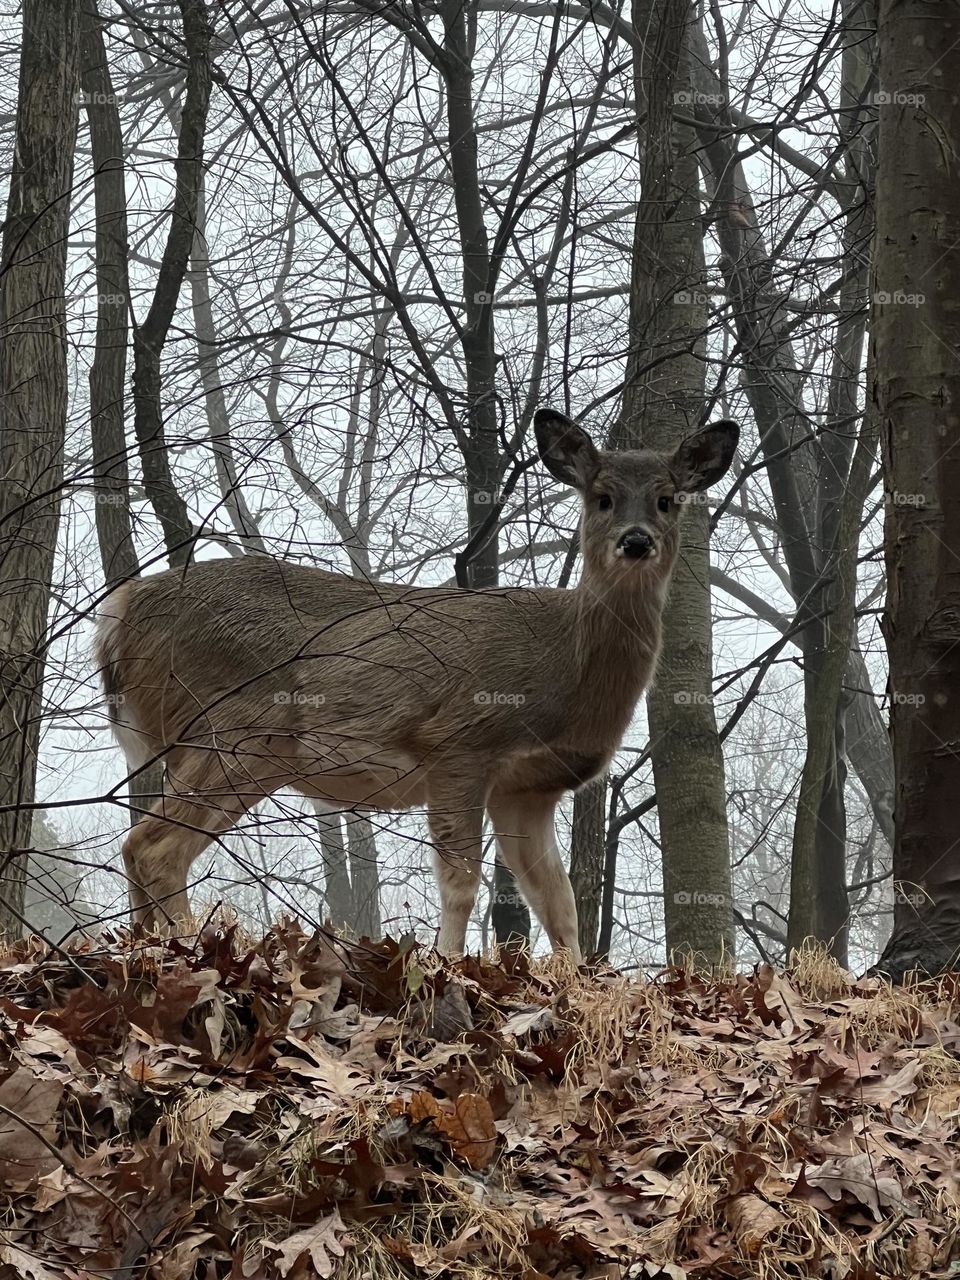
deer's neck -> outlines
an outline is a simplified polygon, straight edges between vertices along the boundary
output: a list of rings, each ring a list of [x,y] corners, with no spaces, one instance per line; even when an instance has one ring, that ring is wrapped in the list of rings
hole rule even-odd
[[[577,588],[576,655],[581,687],[589,691],[598,715],[610,713],[613,707],[624,710],[628,720],[636,703],[652,676],[660,646],[662,613],[667,589],[667,575],[646,574],[638,583],[627,574],[612,582],[603,575],[586,573]]]

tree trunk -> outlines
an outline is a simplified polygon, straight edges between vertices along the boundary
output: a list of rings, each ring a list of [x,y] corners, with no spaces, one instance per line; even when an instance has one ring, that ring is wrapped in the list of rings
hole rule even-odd
[[[847,826],[844,793],[847,696],[841,685],[848,656],[830,652],[838,643],[837,625],[844,627],[847,651],[857,642],[853,614],[857,577],[838,561],[856,552],[862,508],[868,493],[869,474],[854,495],[849,474],[855,437],[851,424],[860,421],[858,396],[861,376],[869,263],[865,249],[872,232],[872,204],[860,178],[873,175],[872,130],[860,122],[861,105],[873,71],[876,42],[863,36],[872,15],[862,0],[843,0],[847,20],[842,66],[840,123],[846,149],[843,255],[838,324],[832,363],[827,419],[819,438],[815,549],[820,576],[809,609],[818,619],[808,630],[804,669],[807,751],[798,799],[791,863],[791,888],[788,948],[796,948],[808,935],[826,942],[837,961],[846,966],[849,914],[846,875]],[[833,577],[835,565],[852,599],[840,600]],[[851,548],[841,545],[841,525],[847,516]],[[845,513],[852,496],[859,505],[854,513]],[[871,461],[875,447],[875,432],[868,441]]]
[[[208,427],[219,489],[223,503],[237,538],[245,551],[266,554],[266,549],[256,520],[246,502],[234,455],[228,411],[221,378],[209,277],[209,254],[206,235],[205,185],[201,168],[197,195],[196,228],[191,256],[190,281],[199,365]]]
[[[698,149],[694,132],[673,122],[677,94],[689,88],[688,28],[693,16],[690,0],[634,0],[633,25],[645,40],[634,56],[638,110],[647,112],[642,135],[641,196],[636,225],[631,296],[631,351],[627,373],[620,447],[670,448],[700,424],[704,401],[706,305],[704,256],[699,191]],[[663,648],[655,683],[648,697],[652,758],[662,845],[667,957],[683,953],[712,964],[733,958],[734,942],[724,768],[712,699],[712,628],[709,577],[709,512],[703,503],[691,503],[683,521],[680,551],[663,619]]]
[[[59,523],[67,404],[67,303],[64,296],[74,152],[77,143],[79,26],[77,8],[44,0],[24,0],[17,116],[17,131],[0,270],[0,392],[3,420],[0,431],[0,653],[0,934],[19,934],[23,916],[24,860],[31,832],[44,679],[46,622]]]
[[[382,934],[379,896],[380,886],[377,851],[373,828],[368,817],[351,815],[347,819],[347,839],[354,906],[353,927],[358,936],[378,940]]]
[[[882,438],[886,506],[885,545],[888,591],[883,630],[888,645],[895,782],[894,928],[878,967],[898,979],[914,967],[932,974],[955,965],[960,945],[960,856],[956,813],[960,748],[960,376],[955,353],[960,341],[960,257],[948,247],[960,241],[960,173],[952,156],[960,136],[960,5],[954,0],[932,9],[924,0],[881,0],[879,10],[879,80],[891,100],[880,105],[874,296],[871,317],[872,407]]]
[[[15,148],[0,266],[0,477],[0,855],[0,936],[21,932],[26,852],[30,842],[39,742],[48,609],[60,514],[67,401],[67,368],[65,274],[79,94],[79,6],[51,0],[24,0]]]
[[[578,934],[581,951],[586,958],[596,953],[604,864],[606,817],[606,775],[596,779],[576,793],[574,801],[570,864],[570,876],[578,911]]]
[[[347,867],[347,854],[344,839],[342,815],[338,813],[330,813],[318,804],[316,808],[317,821],[324,864],[324,891],[326,914],[334,928],[353,927],[355,915],[353,893]]]
[[[187,71],[175,167],[176,185],[170,225],[153,300],[143,324],[135,328],[133,387],[135,411],[134,425],[139,447],[144,485],[162,529],[170,565],[186,565],[192,553],[193,528],[187,508],[173,481],[163,423],[161,396],[161,356],[187,268],[194,239],[203,169],[203,149],[211,82],[209,59],[210,32],[204,0],[180,0]]]
[[[727,101],[727,90],[711,69],[708,48],[701,32],[697,32],[694,47],[700,103],[695,110],[716,216],[714,223],[722,253],[721,263],[743,356],[743,383],[756,421],[798,618],[806,623],[796,636],[804,655],[805,710],[808,738],[821,720],[827,719],[834,742],[842,737],[839,701],[829,707],[817,695],[820,665],[828,646],[828,627],[819,604],[827,586],[817,516],[820,454],[809,437],[809,424],[801,409],[804,388],[792,345],[793,315],[770,289],[770,262],[741,162],[736,157],[730,122],[723,108],[711,108],[707,103]],[[791,903],[793,937],[821,934],[822,905],[832,922],[846,920],[845,866],[838,865],[846,843],[845,816],[839,803],[841,762],[834,759],[832,745],[823,764],[831,779],[822,790],[816,815],[802,834],[804,867],[794,882],[796,894]],[[867,197],[855,172],[846,186],[839,184],[851,210]],[[864,128],[861,102],[849,132]],[[859,19],[852,40],[862,39],[863,8],[858,6]],[[836,936],[842,945],[843,932],[832,925],[824,937]],[[849,431],[849,424],[841,423],[838,430]]]
[[[129,303],[127,215],[121,121],[106,57],[101,17],[92,1],[81,9],[81,81],[90,137],[94,176],[96,285],[98,303],[95,353],[89,377],[90,408],[96,527],[105,587],[111,589],[139,575],[140,569],[132,531],[125,426],[125,406]],[[129,781],[130,825],[152,806],[162,787],[162,767],[159,763],[135,774]]]
[[[132,532],[124,409],[130,296],[128,272],[128,240],[123,141],[119,112],[105,53],[101,18],[92,0],[85,0],[81,10],[82,95],[89,129],[94,180],[97,317],[96,345],[89,384],[96,527],[106,587],[112,588],[140,574]]]
[[[443,67],[446,87],[449,155],[462,260],[465,321],[460,336],[466,371],[467,395],[467,427],[464,455],[466,465],[469,557],[458,558],[457,573],[459,586],[474,588],[498,585],[498,523],[502,505],[500,496],[501,458],[497,426],[496,378],[490,250],[483,212],[483,203],[478,166],[478,145],[472,98],[472,58],[476,35],[476,4],[462,0],[443,0],[442,11],[445,30]],[[492,919],[498,943],[519,936],[529,939],[530,917],[510,872],[497,855]]]

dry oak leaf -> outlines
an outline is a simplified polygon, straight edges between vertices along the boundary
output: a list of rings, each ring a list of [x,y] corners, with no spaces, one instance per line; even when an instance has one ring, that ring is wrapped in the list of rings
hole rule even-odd
[[[282,1278],[288,1276],[295,1266],[298,1260],[305,1256],[309,1257],[318,1275],[324,1280],[332,1276],[336,1265],[335,1260],[342,1258],[345,1253],[344,1243],[353,1244],[337,1209],[329,1216],[319,1221],[316,1225],[300,1230],[278,1244],[267,1244],[268,1248],[277,1250],[280,1256],[276,1260],[276,1267]]]
[[[757,1195],[745,1194],[734,1198],[726,1205],[725,1214],[733,1235],[741,1249],[750,1257],[758,1257],[766,1238],[789,1224],[789,1219]]]
[[[4,1263],[14,1268],[16,1275],[24,1280],[62,1280],[62,1272],[49,1269],[37,1255],[23,1250],[13,1245],[0,1245],[0,1263]]]
[[[870,1210],[875,1220],[880,1221],[882,1217],[881,1207],[901,1210],[907,1205],[902,1188],[894,1177],[877,1175],[875,1163],[868,1152],[861,1152],[855,1155],[831,1157],[818,1166],[808,1166],[804,1171],[807,1184],[822,1191],[835,1201],[839,1201],[844,1191]]]
[[[37,1175],[51,1172],[60,1162],[42,1139],[53,1141],[56,1134],[56,1117],[63,1093],[63,1085],[56,1081],[38,1078],[29,1070],[20,1068],[0,1084],[0,1134],[0,1181],[16,1187],[26,1187]]]
[[[491,1107],[486,1098],[481,1095],[463,1092],[456,1100],[454,1113],[443,1115],[435,1121],[436,1127],[448,1137],[456,1153],[464,1159],[473,1169],[482,1169],[491,1162],[495,1152],[497,1132]]]
[[[443,1110],[436,1098],[426,1090],[416,1092],[405,1104],[401,1104],[401,1111],[405,1109],[412,1123],[419,1123],[429,1119],[438,1121],[443,1115]]]

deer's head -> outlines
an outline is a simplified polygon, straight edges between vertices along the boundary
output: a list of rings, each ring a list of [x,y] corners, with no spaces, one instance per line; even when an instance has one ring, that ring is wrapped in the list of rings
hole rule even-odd
[[[582,497],[581,543],[585,562],[593,568],[638,576],[653,570],[660,576],[672,566],[678,543],[678,522],[684,506],[723,477],[731,463],[739,438],[739,426],[728,420],[716,422],[686,437],[671,455],[645,450],[599,451],[585,431],[565,415],[552,409],[541,409],[533,419],[540,458],[553,477],[577,489]]]

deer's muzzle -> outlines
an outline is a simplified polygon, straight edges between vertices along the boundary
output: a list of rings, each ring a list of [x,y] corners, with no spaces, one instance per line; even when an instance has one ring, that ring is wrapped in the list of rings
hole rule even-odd
[[[620,538],[617,544],[617,553],[628,559],[641,560],[649,558],[656,553],[656,541],[650,533],[640,528],[634,528],[626,531]]]

